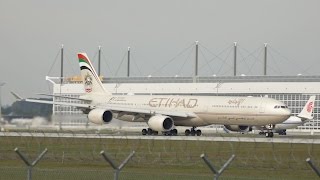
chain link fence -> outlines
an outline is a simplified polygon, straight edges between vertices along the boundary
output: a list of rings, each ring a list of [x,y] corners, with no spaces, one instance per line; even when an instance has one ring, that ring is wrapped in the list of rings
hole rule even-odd
[[[220,134],[214,134],[215,138],[203,136],[199,137],[170,136],[146,136],[103,133],[97,133],[93,131],[56,131],[46,132],[40,131],[14,132],[0,132],[0,179],[26,179],[28,168],[14,150],[16,147],[32,163],[47,147],[48,151],[33,169],[32,174],[32,179],[104,179],[114,179],[114,170],[106,160],[100,154],[103,150],[118,166],[132,151],[136,152],[132,158],[119,174],[119,179],[191,179],[213,179],[213,174],[200,156],[204,153],[216,168],[220,169],[234,153],[235,158],[219,179],[291,179],[318,179],[317,175],[306,162],[306,158],[311,158],[316,167],[320,167],[320,146],[316,137],[310,138],[300,138],[298,142],[285,137],[282,142],[270,139],[265,142],[259,142],[259,138],[248,135],[244,137],[231,137]]]

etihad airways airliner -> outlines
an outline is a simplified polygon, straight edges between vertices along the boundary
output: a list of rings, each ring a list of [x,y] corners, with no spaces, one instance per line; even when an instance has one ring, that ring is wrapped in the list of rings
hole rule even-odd
[[[174,126],[189,126],[193,128],[185,130],[185,135],[201,135],[201,129],[196,130],[196,127],[214,124],[248,126],[260,126],[268,124],[274,125],[282,122],[290,116],[291,112],[284,103],[271,98],[259,97],[242,97],[220,96],[192,96],[160,95],[113,95],[104,88],[86,53],[79,53],[78,55],[81,74],[84,86],[85,94],[76,99],[84,101],[83,104],[59,102],[55,102],[54,105],[74,106],[81,109],[84,113],[88,113],[88,118],[90,122],[97,124],[102,124],[110,122],[114,118],[125,121],[142,121],[147,123],[150,128],[141,130],[143,135],[157,134],[159,132],[166,134],[175,135],[178,133]],[[25,99],[26,101],[53,104],[53,101],[45,101],[30,99]]]

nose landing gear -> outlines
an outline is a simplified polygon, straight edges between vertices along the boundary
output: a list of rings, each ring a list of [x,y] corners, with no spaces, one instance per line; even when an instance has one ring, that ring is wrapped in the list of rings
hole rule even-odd
[[[274,135],[274,133],[272,132],[266,132],[265,135],[267,137],[273,137]]]
[[[262,129],[259,133],[259,135],[263,135],[264,133],[265,137],[270,138],[272,138],[274,135],[273,130],[275,126],[276,125],[270,124],[268,125],[266,125],[265,128],[267,129],[266,132],[263,130]]]

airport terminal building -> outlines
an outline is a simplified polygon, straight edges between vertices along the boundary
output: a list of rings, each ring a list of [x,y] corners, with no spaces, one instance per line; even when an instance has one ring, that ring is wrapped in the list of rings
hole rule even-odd
[[[314,113],[314,120],[298,128],[301,130],[309,131],[314,130],[320,130],[319,110],[320,84],[320,76],[304,76],[236,76],[188,77],[141,77],[103,78],[103,82],[106,89],[114,94],[143,95],[149,94],[158,95],[195,95],[226,96],[265,96],[279,100],[285,103],[291,110],[294,115],[297,115],[302,109],[310,95],[316,95],[316,99]],[[87,117],[77,109],[71,107],[53,106],[53,123],[56,125],[79,126],[88,125]],[[55,78],[47,78],[53,85],[53,91],[54,95],[58,95],[76,97],[84,93],[84,89],[79,77],[64,78],[62,85],[59,79]],[[62,99],[55,97],[54,101],[76,102],[77,100]]]

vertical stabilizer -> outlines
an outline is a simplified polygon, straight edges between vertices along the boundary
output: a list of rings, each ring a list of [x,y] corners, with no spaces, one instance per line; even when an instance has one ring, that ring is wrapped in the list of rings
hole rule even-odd
[[[310,96],[309,100],[308,101],[301,112],[297,115],[299,117],[303,119],[304,120],[308,120],[313,119],[313,116],[312,115],[315,103],[315,100],[316,96]]]
[[[84,85],[85,91],[87,95],[92,95],[96,94],[103,95],[111,95],[111,93],[105,90],[101,81],[94,68],[93,67],[91,62],[88,57],[86,53],[78,53],[79,64],[81,73],[81,77]]]

